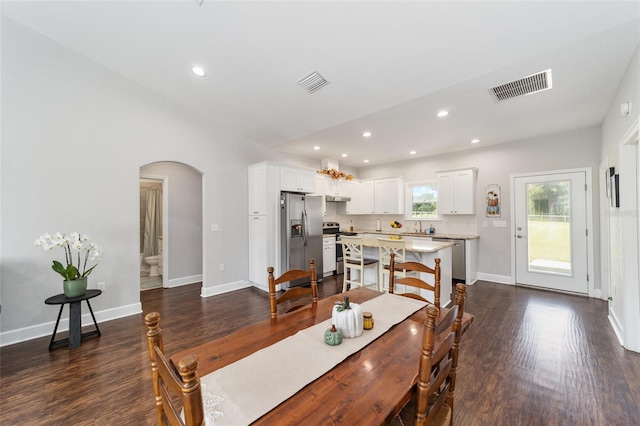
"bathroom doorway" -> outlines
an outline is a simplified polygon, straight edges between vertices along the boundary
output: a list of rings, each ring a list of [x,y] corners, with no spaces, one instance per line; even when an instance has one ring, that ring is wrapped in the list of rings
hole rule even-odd
[[[164,246],[163,242],[164,228],[165,197],[166,193],[165,188],[166,176],[141,175],[140,180],[140,291],[163,287],[163,280],[165,275],[163,258]]]
[[[144,276],[149,271],[148,278],[141,277],[141,290],[157,288],[160,280],[162,289],[197,283],[203,284],[203,174],[195,168],[185,163],[166,161],[161,161],[140,166],[140,179],[162,182],[162,205],[161,220],[152,220],[163,230],[154,234],[149,232],[145,236],[142,218],[140,228],[140,270]],[[156,262],[153,258],[156,252],[149,251],[145,254],[145,240],[153,246],[153,242],[157,241],[158,254],[157,261],[159,277],[153,278],[152,268]],[[141,212],[144,210],[141,202]],[[152,206],[151,211],[157,211]]]

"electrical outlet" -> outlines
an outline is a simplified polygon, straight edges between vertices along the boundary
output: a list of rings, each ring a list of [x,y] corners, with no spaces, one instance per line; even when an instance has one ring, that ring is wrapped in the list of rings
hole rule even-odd
[[[224,266],[225,268],[224,264],[220,264],[219,269],[220,271],[224,271]]]
[[[482,227],[486,227],[488,226],[488,222],[485,220],[483,220],[482,223]]]
[[[106,291],[106,282],[98,282],[97,285],[99,290],[104,291]]]

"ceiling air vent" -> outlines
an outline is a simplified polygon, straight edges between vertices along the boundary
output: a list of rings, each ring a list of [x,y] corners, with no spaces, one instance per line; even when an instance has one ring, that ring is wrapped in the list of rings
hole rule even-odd
[[[500,102],[517,97],[551,89],[552,87],[551,69],[546,70],[490,89],[488,90],[496,102]]]
[[[329,81],[327,80],[317,72],[315,70],[309,74],[299,80],[298,79],[298,83],[306,90],[310,93],[314,93],[316,91],[329,84]]]

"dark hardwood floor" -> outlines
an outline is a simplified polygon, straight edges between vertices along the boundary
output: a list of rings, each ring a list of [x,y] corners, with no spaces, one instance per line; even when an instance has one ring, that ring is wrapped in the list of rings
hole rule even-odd
[[[484,282],[469,286],[466,309],[475,315],[475,321],[462,340],[455,404],[455,425],[640,425],[640,354],[624,350],[618,343],[607,319],[606,302],[544,291]],[[60,348],[48,353],[48,337],[0,348],[0,425],[139,425],[154,424],[155,418],[143,314],[100,324],[103,337],[87,340],[77,349]],[[224,335],[269,317],[268,296],[259,290],[251,288],[208,298],[200,298],[200,285],[191,285],[172,289],[144,291],[141,298],[144,312],[157,311],[161,313],[166,353],[170,354]],[[341,277],[329,277],[319,287],[321,298],[341,291]]]

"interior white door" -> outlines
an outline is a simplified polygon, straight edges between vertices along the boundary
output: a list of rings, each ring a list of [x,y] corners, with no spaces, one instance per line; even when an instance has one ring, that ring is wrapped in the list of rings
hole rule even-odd
[[[566,173],[529,175],[514,178],[515,218],[516,283],[588,295],[587,230],[586,189],[586,172],[579,171]]]

